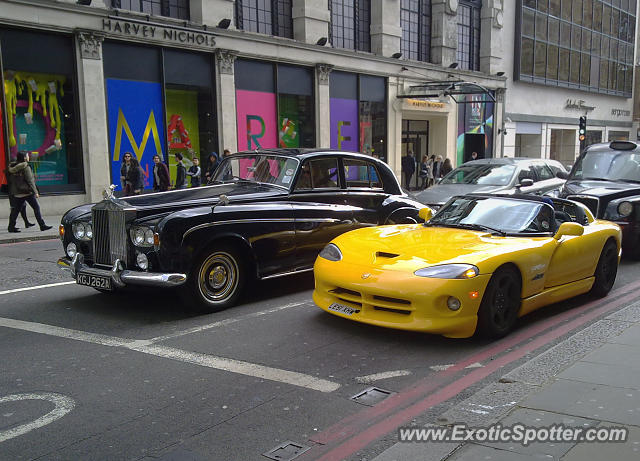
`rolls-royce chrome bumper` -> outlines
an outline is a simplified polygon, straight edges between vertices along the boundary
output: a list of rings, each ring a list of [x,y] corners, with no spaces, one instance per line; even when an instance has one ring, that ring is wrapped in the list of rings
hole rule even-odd
[[[119,260],[115,262],[110,270],[97,268],[86,265],[82,254],[78,253],[71,259],[67,257],[60,258],[57,263],[58,267],[71,273],[72,277],[77,280],[79,274],[109,278],[113,287],[120,288],[129,285],[160,287],[175,287],[184,284],[187,279],[186,274],[178,273],[157,273],[122,269],[122,266]]]

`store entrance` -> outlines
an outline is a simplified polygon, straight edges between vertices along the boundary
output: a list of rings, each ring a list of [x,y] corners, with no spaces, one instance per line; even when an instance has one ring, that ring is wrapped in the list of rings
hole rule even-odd
[[[401,153],[402,157],[401,163],[402,167],[402,173],[401,184],[404,189],[409,190],[418,190],[422,188],[422,179],[419,174],[420,170],[420,166],[423,156],[428,156],[429,134],[429,121],[423,120],[402,120],[402,149]]]
[[[475,152],[478,154],[477,159],[481,159],[485,158],[485,134],[465,133],[464,136],[464,153],[463,162],[466,162],[472,159],[472,153]]]

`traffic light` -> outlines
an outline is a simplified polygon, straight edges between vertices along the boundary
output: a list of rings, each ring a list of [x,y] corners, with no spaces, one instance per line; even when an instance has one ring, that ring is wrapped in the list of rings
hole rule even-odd
[[[586,136],[587,117],[582,115],[579,119],[579,141],[582,142],[585,140]]]

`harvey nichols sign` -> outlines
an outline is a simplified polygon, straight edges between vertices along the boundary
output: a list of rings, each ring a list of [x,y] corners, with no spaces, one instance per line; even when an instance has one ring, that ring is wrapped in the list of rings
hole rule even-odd
[[[179,44],[190,45],[196,45],[206,47],[216,47],[215,39],[213,35],[199,31],[192,31],[181,29],[177,29],[156,24],[147,24],[120,20],[106,19],[102,19],[102,30],[104,31],[134,38],[143,38],[167,41]]]

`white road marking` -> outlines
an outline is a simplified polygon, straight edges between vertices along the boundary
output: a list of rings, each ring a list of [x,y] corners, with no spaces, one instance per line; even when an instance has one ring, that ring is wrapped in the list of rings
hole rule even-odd
[[[222,357],[185,351],[179,349],[156,345],[151,345],[145,340],[134,340],[75,330],[43,324],[4,318],[0,318],[0,327],[4,327],[81,341],[106,346],[121,347],[147,354],[202,366],[294,385],[324,392],[332,392],[339,388],[340,384],[309,375]]]
[[[74,281],[69,281],[65,282],[61,282],[41,285],[29,287],[20,288],[0,291],[0,295],[2,295],[20,292],[54,287],[66,285],[75,284],[77,283]]]
[[[453,366],[455,364],[447,364],[445,365],[436,365],[428,367],[432,370],[437,371],[444,371]]]
[[[355,380],[360,383],[369,383],[377,381],[394,377],[405,376],[412,374],[409,370],[396,370],[394,371],[390,371],[373,374],[364,376],[356,377]]]
[[[478,362],[475,362],[465,367],[465,369],[470,369],[483,367],[485,366]]]
[[[254,318],[273,313],[286,309],[300,306],[309,303],[305,301],[306,302],[300,302],[292,303],[277,307],[257,312],[234,318],[231,318],[181,331],[176,332],[166,335],[155,337],[147,340],[147,344],[151,344],[190,334],[200,332],[221,326],[229,325],[247,319]]]
[[[0,431],[0,443],[10,439],[27,433],[33,430],[46,425],[64,416],[72,410],[75,406],[74,400],[68,397],[59,394],[49,393],[28,393],[26,394],[16,394],[0,397],[0,404],[7,402],[12,402],[26,400],[45,400],[55,404],[55,409],[33,421],[4,431]]]

